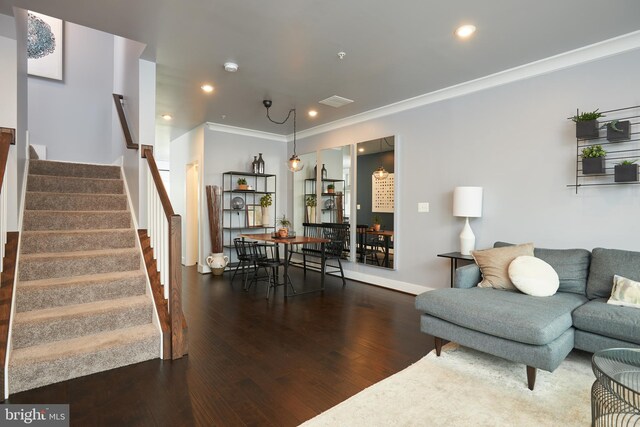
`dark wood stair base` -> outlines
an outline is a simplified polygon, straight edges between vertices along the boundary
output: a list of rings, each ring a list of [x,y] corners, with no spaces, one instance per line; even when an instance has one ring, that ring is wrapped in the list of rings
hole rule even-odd
[[[7,232],[7,242],[5,246],[6,251],[3,263],[4,267],[4,271],[0,274],[0,368],[0,385],[0,401],[5,401],[4,390],[4,370],[8,341],[9,327],[11,312],[11,304],[13,296],[14,284],[16,269],[17,252],[19,232]]]
[[[163,340],[163,360],[172,359],[172,351],[171,332],[170,317],[168,313],[167,302],[164,298],[163,289],[160,280],[156,265],[156,261],[153,256],[153,250],[150,246],[150,240],[145,229],[139,229],[138,234],[143,253],[148,278],[151,284],[153,296],[162,332]],[[188,328],[184,314],[182,317],[183,341],[181,356],[188,355]]]
[[[528,388],[533,391],[534,389],[536,379],[537,369],[531,366],[527,366],[526,369],[527,374]],[[441,355],[441,351],[444,340],[438,337],[434,337],[434,341],[436,353],[438,357]]]

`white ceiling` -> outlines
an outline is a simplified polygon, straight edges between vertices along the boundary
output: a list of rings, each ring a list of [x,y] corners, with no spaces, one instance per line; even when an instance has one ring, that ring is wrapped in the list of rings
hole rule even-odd
[[[30,9],[148,44],[143,57],[157,61],[157,114],[173,114],[170,132],[172,138],[206,121],[282,134],[291,134],[291,126],[276,126],[266,119],[262,99],[273,99],[272,118],[283,119],[288,108],[298,108],[298,130],[302,130],[591,44],[640,29],[640,0],[540,0],[536,2],[505,0],[396,1],[372,0],[329,1],[325,0],[92,0],[0,0],[0,13],[12,15],[12,6]],[[454,28],[463,23],[472,23],[479,28],[472,40],[460,41],[453,36]],[[336,109],[316,103],[334,94],[356,100],[352,104]],[[224,72],[223,63],[230,60],[237,62],[241,68],[234,74]],[[206,95],[199,88],[203,82],[209,82],[216,87],[214,94]],[[311,119],[305,115],[309,108],[318,109],[318,117]],[[336,56],[340,50],[348,53],[342,61]]]

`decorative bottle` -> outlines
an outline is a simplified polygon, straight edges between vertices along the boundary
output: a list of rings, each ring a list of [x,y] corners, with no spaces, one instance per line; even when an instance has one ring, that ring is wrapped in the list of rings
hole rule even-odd
[[[321,171],[322,177],[323,180],[327,179],[327,171],[325,167],[325,163],[324,165],[323,163]]]
[[[265,172],[265,163],[262,156],[262,153],[259,153],[258,164],[258,173],[260,174],[264,174]]]
[[[252,163],[252,172],[255,174],[257,174],[259,170],[259,166],[257,158],[257,156],[254,156],[254,159]]]

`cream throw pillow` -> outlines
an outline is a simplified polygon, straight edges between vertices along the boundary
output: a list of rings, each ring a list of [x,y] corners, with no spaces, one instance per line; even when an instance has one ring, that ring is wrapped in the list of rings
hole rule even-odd
[[[559,276],[552,266],[540,259],[532,256],[519,256],[512,261],[508,268],[509,277],[517,289],[528,295],[543,297],[555,295],[559,287]]]
[[[482,273],[483,279],[478,285],[478,287],[485,288],[508,289],[516,289],[509,277],[508,268],[511,262],[518,256],[533,256],[533,243],[526,244],[489,249],[477,251],[472,251],[471,254]]]
[[[614,274],[612,294],[608,302],[608,304],[640,308],[640,283]]]

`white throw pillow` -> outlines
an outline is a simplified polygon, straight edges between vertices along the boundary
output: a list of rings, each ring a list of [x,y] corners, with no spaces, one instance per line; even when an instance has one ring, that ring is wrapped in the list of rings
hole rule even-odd
[[[517,289],[526,294],[534,296],[552,296],[557,292],[559,285],[559,276],[552,266],[540,259],[532,256],[519,256],[512,261],[508,268],[509,277]]]
[[[629,307],[640,308],[640,282],[634,281],[614,274],[612,293],[610,299],[608,300],[608,304],[620,305]]]

